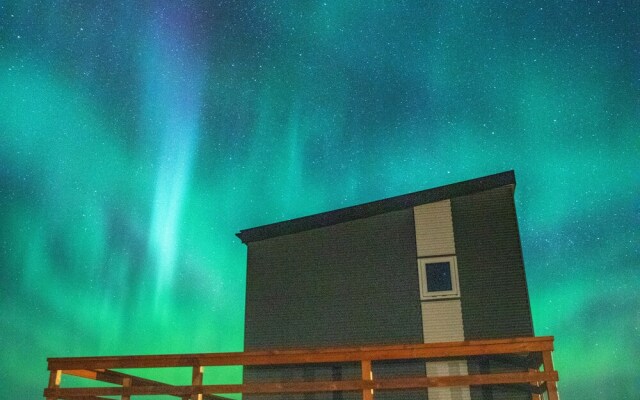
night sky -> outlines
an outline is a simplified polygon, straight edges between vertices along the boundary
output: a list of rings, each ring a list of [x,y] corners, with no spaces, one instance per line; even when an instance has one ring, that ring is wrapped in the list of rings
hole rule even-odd
[[[517,177],[516,202],[536,335],[556,336],[555,359],[562,399],[637,399],[640,387],[640,2],[636,1],[180,1],[16,1],[0,2],[0,344],[0,398],[40,398],[47,383],[46,357],[63,356],[242,351],[246,249],[233,234],[246,228],[379,199],[513,169]],[[238,369],[220,373],[220,379],[239,380]]]

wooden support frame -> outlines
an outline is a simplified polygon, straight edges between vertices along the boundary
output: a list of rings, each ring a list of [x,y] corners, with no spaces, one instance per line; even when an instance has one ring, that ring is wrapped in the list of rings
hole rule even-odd
[[[54,369],[55,370],[50,370],[48,386],[49,391],[50,390],[54,390],[58,389],[61,383],[62,372],[63,371]],[[57,400],[57,397],[53,397],[47,396],[46,399],[49,400]]]
[[[520,384],[531,387],[533,400],[539,400],[542,389],[548,393],[549,400],[558,400],[557,386],[558,376],[552,363],[553,337],[542,337],[421,344],[340,348],[270,351],[260,352],[108,357],[54,358],[48,360],[50,373],[49,384],[43,393],[47,400],[60,399],[100,399],[104,396],[118,396],[127,400],[133,395],[171,395],[186,400],[224,399],[214,393],[244,393],[248,394],[353,391],[361,391],[363,400],[374,400],[376,390],[395,390],[458,386]],[[203,385],[204,366],[249,365],[317,364],[322,363],[336,364],[357,362],[361,365],[361,380],[351,380],[316,382],[280,382]],[[538,362],[531,361],[528,372],[517,371],[513,372],[432,377],[428,376],[413,376],[376,379],[373,374],[372,362],[388,360],[430,360],[458,358],[463,359],[471,356],[507,354],[529,355],[529,360],[538,360],[543,367],[542,372],[535,367]],[[192,385],[178,386],[142,378],[112,370],[114,368],[149,368],[192,367]],[[117,384],[117,387],[60,388],[60,380],[62,373]]]
[[[130,386],[134,387],[145,386],[156,386],[168,388],[174,387],[173,385],[153,380],[142,378],[128,374],[106,369],[80,369],[76,370],[68,370],[60,371],[61,374],[72,376],[119,385],[124,387],[126,379],[130,380]],[[212,395],[203,395],[202,400],[226,400],[226,398]],[[189,395],[181,398],[184,400],[191,400],[191,395]],[[204,367],[199,367],[203,374],[204,370]],[[94,398],[98,400],[103,399],[99,397]]]
[[[373,400],[373,390],[372,386],[373,380],[373,375],[372,368],[370,360],[361,360],[361,376],[363,385],[362,396],[362,400]],[[368,387],[371,386],[371,388]]]

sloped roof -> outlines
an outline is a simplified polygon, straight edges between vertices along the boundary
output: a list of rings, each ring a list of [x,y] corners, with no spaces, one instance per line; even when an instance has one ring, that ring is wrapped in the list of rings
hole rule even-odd
[[[500,173],[402,195],[344,208],[270,224],[242,230],[235,235],[245,244],[279,236],[291,234],[377,215],[413,207],[420,205],[472,194],[508,185],[515,185],[515,171],[511,170]]]

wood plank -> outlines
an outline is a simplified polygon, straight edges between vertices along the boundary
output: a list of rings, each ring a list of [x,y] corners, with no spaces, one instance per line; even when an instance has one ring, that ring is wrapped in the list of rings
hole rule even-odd
[[[374,360],[427,359],[481,355],[537,352],[553,350],[553,337],[544,337],[540,338],[523,338],[454,342],[368,347],[292,350],[253,352],[211,353],[171,355],[104,357],[48,358],[50,370],[62,369],[66,370],[87,369],[177,367],[187,367],[195,365],[208,366],[243,365],[270,365],[316,363],[357,362],[364,359]]]
[[[123,379],[122,388],[122,393],[121,400],[130,400],[130,389],[132,385],[132,379],[129,377],[127,377]]]
[[[159,385],[165,385],[165,383],[147,379],[141,378],[131,375],[115,371],[100,369],[79,369],[77,370],[63,370],[64,374],[88,379],[110,383],[122,386],[124,382],[124,379],[131,378],[132,380],[132,386]]]
[[[56,389],[60,386],[62,374],[61,370],[54,369],[50,370],[48,385],[48,389]],[[58,398],[59,397],[45,396],[47,400],[57,400]]]
[[[202,386],[203,382],[203,379],[204,367],[198,366],[194,366],[192,372],[192,386]],[[198,393],[191,396],[191,400],[203,400],[203,395],[202,393]]]
[[[379,389],[414,389],[428,387],[448,387],[459,386],[482,385],[512,384],[519,383],[527,383],[533,380],[552,380],[557,379],[557,373],[553,372],[539,372],[535,373],[523,372],[515,373],[483,374],[452,376],[430,377],[426,376],[422,377],[408,378],[391,378],[374,382],[374,388]]]
[[[130,378],[132,381],[132,386],[174,386],[169,384],[149,379],[142,378],[132,375],[123,373],[116,371],[100,369],[101,370],[67,370],[61,371],[65,374],[84,378],[99,381],[110,383],[122,386],[125,378]],[[205,395],[202,400],[228,400],[227,398],[218,396],[209,395]]]

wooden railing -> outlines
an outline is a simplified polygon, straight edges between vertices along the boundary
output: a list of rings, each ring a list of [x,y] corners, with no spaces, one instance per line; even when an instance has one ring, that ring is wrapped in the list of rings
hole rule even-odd
[[[45,399],[107,399],[100,396],[116,396],[128,400],[133,396],[152,395],[170,395],[186,400],[223,399],[213,394],[237,393],[252,394],[358,391],[364,400],[373,400],[375,391],[441,387],[519,384],[532,393],[532,400],[541,400],[545,391],[549,400],[558,400],[557,388],[558,374],[554,369],[552,359],[553,337],[530,337],[523,338],[420,344],[271,351],[166,355],[59,358],[48,358],[48,368],[50,372],[49,386],[44,390]],[[204,366],[249,366],[322,364],[337,365],[346,363],[360,363],[361,379],[352,380],[272,382],[204,385],[203,380]],[[472,359],[480,356],[514,355],[526,361],[526,367],[509,372],[432,377],[428,376],[376,377],[372,372],[372,363],[387,360],[405,360]],[[192,385],[174,385],[138,377],[134,375],[115,371],[114,369],[183,367],[192,369]],[[62,375],[70,375],[118,385],[110,387],[85,387],[63,388],[60,384]]]

